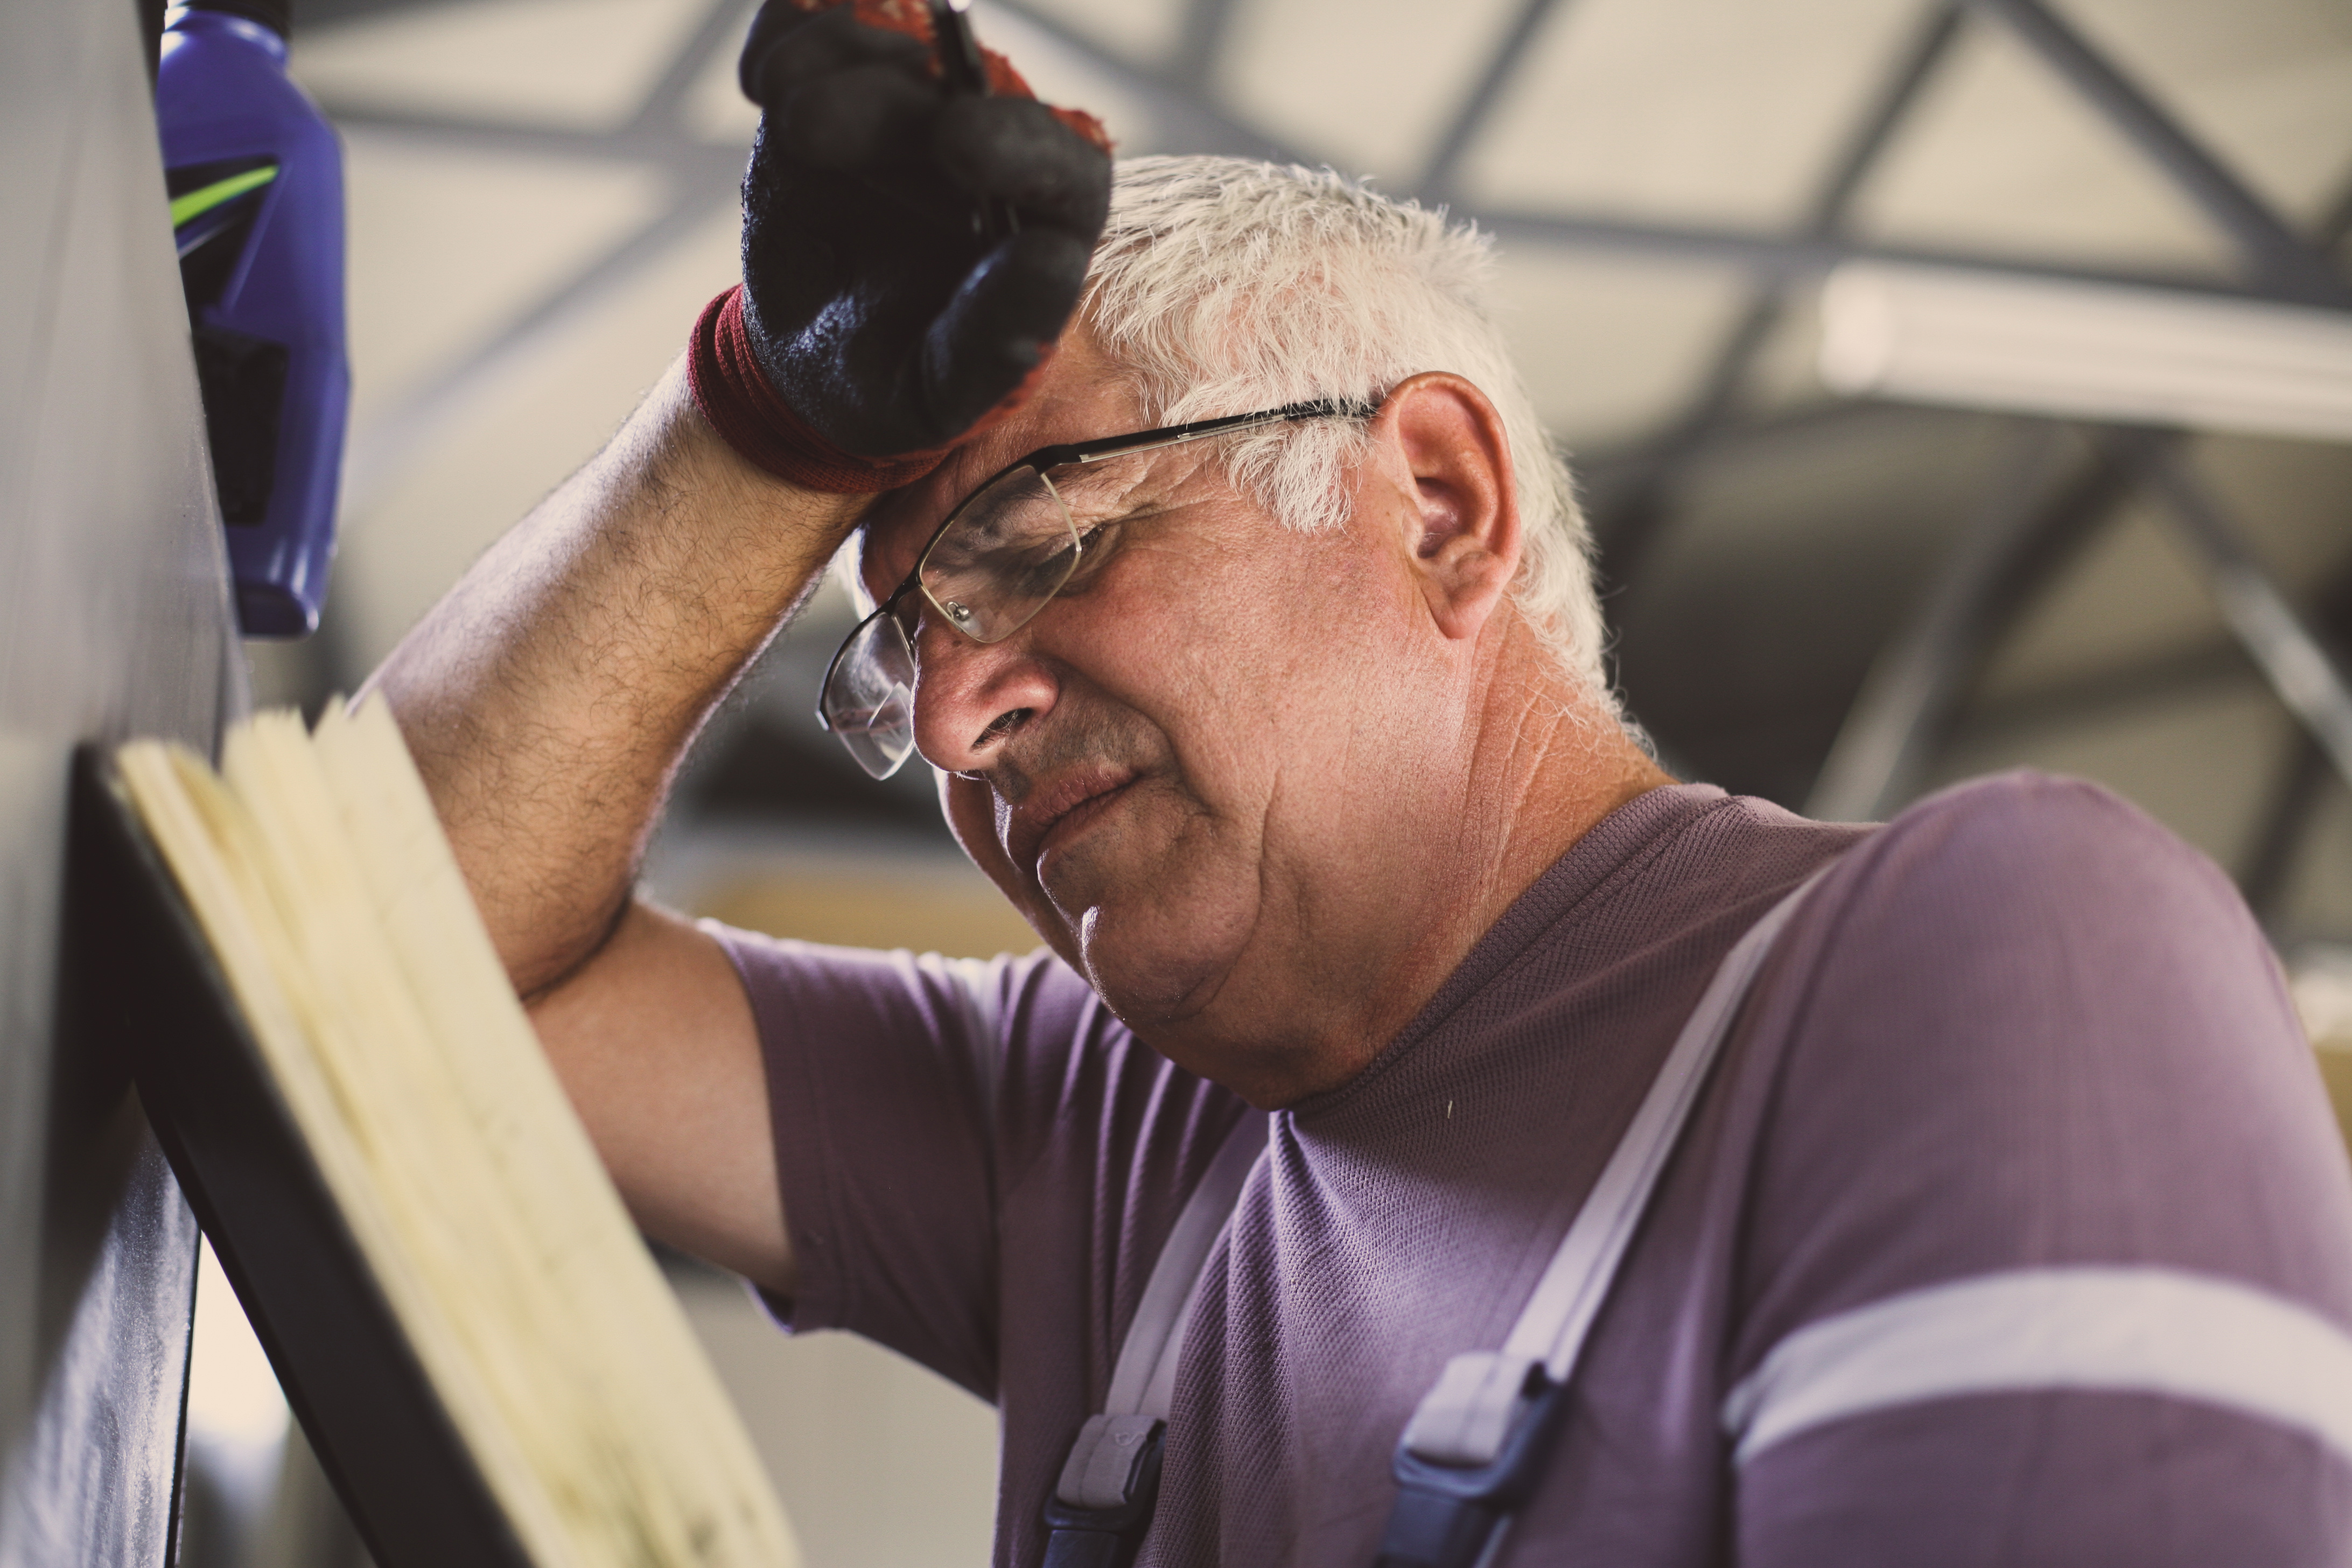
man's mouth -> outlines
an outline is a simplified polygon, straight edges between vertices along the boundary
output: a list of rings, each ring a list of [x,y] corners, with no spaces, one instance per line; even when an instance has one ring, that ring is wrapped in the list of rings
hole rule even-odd
[[[1036,874],[1043,858],[1051,850],[1073,840],[1111,806],[1139,776],[1125,770],[1102,770],[1067,777],[1041,791],[1014,809],[1007,825],[1006,851],[1014,863]]]

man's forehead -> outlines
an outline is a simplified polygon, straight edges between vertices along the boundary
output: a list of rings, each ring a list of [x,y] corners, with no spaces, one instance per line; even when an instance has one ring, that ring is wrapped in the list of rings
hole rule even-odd
[[[926,536],[948,510],[990,476],[1038,448],[1123,434],[1136,427],[1140,405],[1132,382],[1084,335],[1075,331],[1066,336],[1022,406],[998,425],[961,446],[923,480],[887,498],[873,516],[868,531],[891,536],[902,531]]]

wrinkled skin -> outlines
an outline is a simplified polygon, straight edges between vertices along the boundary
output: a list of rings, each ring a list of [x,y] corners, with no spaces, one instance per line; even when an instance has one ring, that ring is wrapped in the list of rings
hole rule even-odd
[[[1467,382],[1435,374],[1407,382],[1374,419],[1375,456],[1353,476],[1355,515],[1347,528],[1313,537],[1286,531],[1197,447],[1138,457],[1100,478],[1128,520],[1101,573],[1000,645],[971,644],[929,614],[918,627],[917,745],[939,770],[947,817],[972,858],[1138,1033],[1179,1061],[1271,1104],[1344,1083],[1399,1028],[1506,906],[1599,814],[1664,778],[1611,722],[1566,716],[1581,700],[1545,662],[1505,591],[1519,551],[1507,449],[1493,408]],[[866,533],[863,580],[878,597],[896,584],[946,509],[994,468],[1039,445],[1136,429],[1146,418],[1083,339],[1066,348],[1029,407],[880,510]]]
[[[1288,1105],[1349,1081],[1433,994],[1506,907],[1597,819],[1664,777],[1546,657],[1505,593],[1520,552],[1507,446],[1486,399],[1459,377],[1430,374],[1394,387],[1370,427],[1371,455],[1350,475],[1353,522],[1320,538],[1286,533],[1196,448],[1153,456],[1117,479],[1134,514],[1100,573],[1003,643],[982,648],[919,624],[919,743],[942,768],[947,814],[973,858],[1154,1047],[1263,1105]],[[845,538],[865,524],[869,584],[893,585],[944,511],[978,479],[1038,445],[1125,431],[1150,422],[1080,336],[1049,364],[1030,403],[913,488],[869,500],[794,489],[746,462],[700,416],[677,364],[611,446],[481,558],[370,682],[392,701],[485,921],[569,1095],[638,1220],[652,1235],[791,1294],[798,1269],[781,1196],[761,1038],[748,994],[711,934],[635,895],[643,850],[684,748]]]

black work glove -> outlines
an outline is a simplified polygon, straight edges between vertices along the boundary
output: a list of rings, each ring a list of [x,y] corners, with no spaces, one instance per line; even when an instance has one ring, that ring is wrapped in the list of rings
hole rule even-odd
[[[765,110],[743,185],[745,221],[740,329],[727,319],[724,295],[697,331],[696,395],[730,441],[756,408],[764,450],[745,455],[795,481],[836,490],[889,488],[919,477],[984,419],[1012,407],[1069,320],[1108,209],[1110,162],[1098,124],[1038,103],[1001,57],[990,57],[992,95],[950,94],[935,67],[927,11],[919,0],[865,0],[814,11],[793,0],[767,0],[753,23],[740,65],[742,87]],[[753,364],[765,386],[743,385]]]

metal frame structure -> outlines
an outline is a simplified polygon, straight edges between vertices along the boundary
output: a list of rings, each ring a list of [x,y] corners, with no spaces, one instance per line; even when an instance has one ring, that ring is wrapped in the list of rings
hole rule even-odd
[[[1843,261],[1869,258],[2248,297],[2300,305],[2352,310],[2352,289],[2334,254],[2352,227],[2352,184],[2314,237],[2300,236],[2157,101],[2043,0],[1933,0],[1829,170],[1801,222],[1784,233],[1632,221],[1598,213],[1488,208],[1466,199],[1457,176],[1542,32],[1575,0],[1522,0],[1438,136],[1409,195],[1443,204],[1506,240],[1725,263],[1746,273],[1754,291],[1683,412],[1661,436],[1612,464],[1595,511],[1606,573],[1621,583],[1638,571],[1643,549],[1668,514],[1675,480],[1704,452],[1744,429],[1742,403],[1752,368],[1790,295]],[[2242,532],[2192,481],[2170,434],[2093,431],[2092,450],[2068,461],[2057,437],[2025,437],[2015,466],[1865,683],[1823,768],[1811,805],[1832,816],[1882,816],[1906,800],[1948,735],[1999,635],[2124,500],[2144,490],[2162,499],[2208,569],[2225,617],[2262,674],[2313,735],[2316,752],[2352,784],[2352,691],[2336,655],[2306,626],[2242,542]],[[2143,154],[2233,245],[2242,270],[2235,282],[1863,241],[1844,226],[1853,199],[1968,26],[1996,26],[2011,33]],[[671,174],[669,203],[363,436],[352,465],[362,492],[444,421],[493,367],[573,315],[661,252],[677,236],[735,197],[741,151],[695,139],[677,112],[687,90],[733,43],[744,0],[714,0],[631,123],[610,132],[572,132],[328,104],[343,125],[479,150],[656,164]],[[1154,115],[1168,149],[1316,162],[1237,115],[1218,93],[1218,65],[1229,40],[1234,0],[1191,0],[1166,59],[1134,60],[1069,25],[1040,0],[991,0],[1100,70]],[[2248,879],[2275,881],[2320,791],[2307,749],[2284,784]]]

